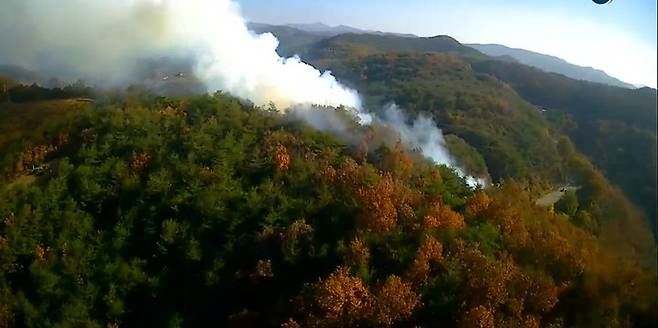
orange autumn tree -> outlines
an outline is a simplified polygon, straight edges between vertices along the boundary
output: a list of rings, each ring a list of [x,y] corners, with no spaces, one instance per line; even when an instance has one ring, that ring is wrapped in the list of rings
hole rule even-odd
[[[409,318],[417,307],[421,306],[420,296],[415,293],[411,284],[394,275],[390,275],[379,288],[376,288],[374,293],[375,301],[374,318],[377,325],[386,326],[390,326],[399,321]]]

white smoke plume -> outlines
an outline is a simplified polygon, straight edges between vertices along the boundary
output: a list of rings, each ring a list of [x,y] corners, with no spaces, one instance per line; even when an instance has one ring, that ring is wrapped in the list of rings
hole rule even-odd
[[[273,103],[280,109],[307,107],[315,105],[352,108],[361,124],[369,124],[374,120],[385,123],[399,133],[402,141],[409,147],[421,149],[423,154],[437,163],[453,167],[473,185],[482,181],[465,175],[448,153],[442,134],[431,119],[420,117],[409,125],[399,109],[393,105],[387,107],[381,119],[363,111],[358,92],[341,85],[329,72],[321,72],[296,57],[282,58],[277,53],[278,40],[270,33],[258,35],[248,30],[236,4],[230,0],[126,0],[104,1],[78,0],[0,0],[0,64],[12,64],[62,77],[82,78],[102,86],[120,85],[135,82],[136,74],[148,60],[155,58],[174,58],[192,62],[194,74],[206,85],[209,92],[221,90],[259,105]],[[330,115],[318,112],[319,115],[303,115],[312,125],[338,133],[346,133],[345,126]]]
[[[385,122],[392,127],[399,134],[401,141],[411,148],[415,147],[420,148],[425,156],[432,159],[436,163],[451,166],[455,164],[452,158],[448,152],[442,132],[437,128],[435,122],[431,119],[424,116],[420,116],[410,123],[405,115],[396,104],[391,103],[385,106],[381,118]]]
[[[455,159],[449,153],[442,132],[434,121],[430,118],[421,115],[411,122],[408,122],[408,119],[396,104],[391,103],[384,107],[382,115],[378,118],[385,124],[389,126],[398,133],[401,141],[409,148],[418,148],[424,156],[432,160],[434,163],[448,166],[454,169],[460,176],[464,177],[466,181],[470,186],[475,187],[479,185],[483,187],[487,185],[485,179],[468,175],[459,165]]]
[[[95,83],[118,84],[129,82],[140,60],[161,56],[194,58],[194,72],[206,85],[210,91],[223,90],[261,105],[271,102],[284,109],[294,104],[314,104],[360,108],[360,99],[356,92],[343,86],[328,72],[322,72],[296,58],[280,58],[276,52],[278,40],[271,34],[256,35],[248,30],[236,4],[229,0],[127,0],[105,1],[75,0],[1,0],[0,5],[0,63],[19,65],[31,69],[84,78]]]

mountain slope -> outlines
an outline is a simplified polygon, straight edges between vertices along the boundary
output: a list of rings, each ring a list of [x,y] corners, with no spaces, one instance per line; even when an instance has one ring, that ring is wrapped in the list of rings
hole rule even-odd
[[[657,163],[656,154],[656,90],[648,88],[634,89],[618,88],[590,82],[573,80],[558,74],[549,74],[531,67],[489,60],[472,64],[475,70],[495,76],[510,85],[524,98],[546,110],[547,114],[554,126],[570,136],[580,151],[590,157],[605,173],[612,182],[622,188],[629,198],[644,210],[655,234],[656,230],[657,205],[656,172]]]
[[[592,214],[594,225],[584,224],[594,231],[631,236],[647,235],[649,229],[646,220],[654,227],[653,217],[648,219],[636,210],[617,189],[611,187],[602,174],[571,146],[571,142],[560,125],[554,125],[540,109],[524,100],[508,85],[487,74],[479,73],[477,63],[483,59],[452,54],[428,53],[378,53],[378,49],[360,45],[365,48],[350,54],[346,51],[337,57],[330,51],[321,50],[316,53],[325,56],[312,59],[318,67],[331,70],[336,76],[357,88],[366,98],[366,105],[376,109],[383,104],[393,101],[412,114],[430,115],[446,133],[458,136],[476,149],[484,159],[489,172],[495,181],[514,179],[525,181],[530,189],[535,189],[539,192],[548,185],[571,183],[583,186],[578,192],[577,198],[583,211]],[[640,153],[648,162],[638,167],[638,171],[617,171],[609,177],[626,178],[636,175],[650,179],[652,173],[645,170],[650,167],[652,159],[645,153]],[[654,202],[644,203],[641,198],[638,202],[647,213],[651,213],[651,206]],[[639,147],[626,146],[628,151],[636,152],[651,144],[645,143]],[[636,226],[622,234],[617,224]],[[608,168],[613,168],[612,162],[597,159]],[[656,189],[643,180],[642,185],[647,185],[648,193]],[[618,112],[614,110],[606,114],[614,117]],[[632,163],[627,159],[623,159],[625,164]],[[625,92],[632,90],[614,88]],[[587,131],[587,138],[594,137]],[[631,188],[628,193],[636,196]],[[614,222],[615,228],[609,225]]]
[[[486,76],[477,74],[467,63],[452,55],[429,53],[425,54],[377,54],[360,57],[337,56],[350,59],[318,58],[313,62],[323,68],[330,69],[340,78],[353,84],[366,98],[367,106],[376,109],[389,102],[394,102],[413,116],[421,114],[432,117],[445,134],[454,134],[476,148],[484,158],[490,173],[496,182],[504,178],[540,176],[556,181],[562,178],[560,161],[553,138],[548,131],[549,126],[539,111],[521,99],[505,85]]]
[[[453,54],[465,60],[476,73],[485,74],[507,83],[525,100],[536,106],[533,110],[539,112],[543,110],[553,128],[569,135],[576,143],[578,150],[589,156],[614,184],[621,187],[624,191],[646,214],[656,236],[656,186],[655,169],[657,160],[655,155],[656,131],[656,91],[648,88],[628,89],[572,79],[555,73],[549,73],[509,60],[495,60],[448,37],[410,39],[391,36],[353,35],[349,34],[325,39],[305,46],[298,51],[305,58],[324,68],[333,70],[341,77],[353,82],[361,79],[349,66],[355,66],[353,59],[375,54],[398,53],[419,53],[436,52]],[[420,98],[426,103],[434,102],[437,109],[446,105],[432,98],[443,91],[436,89]],[[394,73],[387,76],[389,85],[393,83],[403,84],[402,77]],[[377,93],[387,93],[389,99],[400,90],[384,88]],[[609,126],[620,126],[614,138],[610,138]],[[370,85],[367,79],[356,85],[367,89]],[[450,89],[450,84],[440,87]],[[497,175],[494,169],[492,174]]]
[[[634,89],[633,85],[621,81],[608,75],[604,72],[590,67],[585,67],[572,64],[560,58],[521,49],[511,48],[502,45],[494,44],[465,44],[489,56],[509,56],[515,59],[520,63],[538,68],[546,72],[558,73],[577,80],[582,80],[620,87]]]
[[[132,326],[312,327],[379,326],[474,327],[602,326],[614,322],[651,326],[656,323],[656,269],[644,265],[643,257],[656,255],[651,244],[640,245],[642,238],[611,240],[613,228],[595,237],[580,226],[587,224],[587,212],[555,214],[534,205],[531,194],[514,181],[484,191],[472,190],[450,170],[430,164],[398,145],[378,147],[364,138],[367,147],[355,147],[282,114],[245,105],[238,100],[222,95],[170,99],[139,93],[102,96],[94,106],[78,112],[76,116],[49,121],[57,137],[34,134],[8,155],[21,160],[15,164],[45,167],[28,177],[14,165],[0,167],[7,173],[0,182],[0,323],[4,327],[42,325],[103,327]],[[353,125],[352,133],[366,137],[374,129]],[[575,166],[588,164],[572,157]]]

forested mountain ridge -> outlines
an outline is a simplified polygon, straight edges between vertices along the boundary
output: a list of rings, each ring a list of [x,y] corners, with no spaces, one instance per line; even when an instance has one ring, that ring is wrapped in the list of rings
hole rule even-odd
[[[463,45],[450,36],[442,35],[430,37],[416,38],[403,37],[391,35],[349,34],[342,34],[333,37],[321,40],[314,44],[305,46],[301,49],[300,54],[305,56],[310,60],[318,58],[351,58],[351,57],[377,53],[417,53],[436,52],[457,54],[464,57],[481,58],[487,57],[479,52]]]
[[[620,88],[591,82],[574,80],[558,74],[544,72],[538,69],[508,60],[497,60],[468,47],[449,37],[421,38],[407,38],[390,35],[384,36],[361,34],[344,34],[302,45],[296,49],[286,49],[290,53],[298,53],[315,64],[335,72],[339,77],[392,100],[395,94],[402,94],[413,89],[420,90],[419,81],[405,80],[394,71],[379,89],[372,90],[369,79],[349,72],[346,65],[358,71],[358,65],[364,65],[367,56],[388,56],[393,57],[403,54],[418,57],[427,53],[451,54],[466,65],[477,75],[486,75],[509,85],[527,104],[514,108],[543,112],[546,120],[534,119],[536,126],[546,126],[546,122],[559,134],[567,134],[576,144],[578,150],[588,156],[605,174],[615,184],[646,214],[652,230],[656,233],[656,152],[656,90],[648,88],[632,89]],[[438,111],[445,105],[440,94],[447,92],[434,88],[415,100],[425,103],[425,110]],[[438,73],[431,78],[422,78],[423,83],[434,83],[437,88],[442,78]],[[480,91],[478,83],[470,85],[475,98]],[[441,70],[449,79],[462,73]],[[475,124],[473,130],[486,130],[488,126]],[[482,145],[470,144],[483,153],[487,151]],[[444,128],[447,122],[438,118],[436,122]],[[433,68],[420,66],[415,68],[416,72]],[[464,81],[457,79],[450,82],[464,85]],[[499,132],[504,134],[511,126],[507,126]],[[501,176],[495,169],[490,171],[495,176]],[[449,90],[451,85],[441,85]],[[285,38],[281,41],[285,48]],[[542,147],[535,144],[530,147]],[[400,88],[404,84],[404,92]]]
[[[337,76],[354,83],[356,88],[366,95],[367,106],[375,108],[390,102],[396,103],[413,116],[421,114],[431,116],[446,134],[453,134],[469,143],[483,156],[490,173],[495,181],[507,178],[529,178],[536,175],[551,180],[558,180],[563,177],[554,135],[550,134],[548,124],[542,120],[541,113],[525,102],[506,86],[488,77],[474,72],[467,63],[452,55],[431,54],[379,54],[360,57],[350,61],[327,59],[319,59],[314,62],[321,67],[330,68]]]
[[[258,33],[264,33],[269,32],[275,35],[279,41],[279,46],[277,50],[281,56],[299,55],[303,58],[320,57],[319,51],[325,51],[337,57],[342,54],[351,55],[360,51],[370,52],[453,52],[476,57],[487,57],[476,50],[461,44],[450,36],[416,37],[386,33],[343,33],[333,34],[315,33],[297,29],[291,26],[269,25],[252,23],[249,28]]]
[[[450,169],[432,164],[398,144],[385,144],[371,137],[390,133],[349,123],[351,132],[364,141],[356,144],[314,130],[293,116],[248,105],[227,95],[163,98],[133,89],[119,94],[94,94],[94,101],[68,109],[69,116],[50,116],[12,146],[0,149],[4,155],[0,189],[0,326],[84,326],[95,327],[168,326],[309,327],[380,326],[530,327],[653,326],[657,322],[655,250],[652,240],[628,214],[633,211],[564,137],[557,141],[556,160],[577,178],[582,188],[577,196],[558,203],[554,213],[534,205],[534,196],[525,183],[510,181],[484,190],[472,189]],[[471,85],[473,72],[454,56],[433,54],[420,56],[373,56],[367,60],[385,75],[397,68],[406,71],[410,67],[384,64],[398,62],[427,64],[439,70],[463,66],[463,73],[452,78]],[[512,91],[503,91],[501,82],[485,80],[486,89],[514,100]],[[347,124],[351,118],[338,112]]]
[[[330,26],[320,22],[305,24],[296,24],[276,25],[254,22],[250,22],[246,25],[252,30],[258,33],[271,32],[276,29],[281,28],[290,28],[305,33],[323,37],[329,37],[338,35],[351,33],[356,34],[387,35],[392,35],[406,37],[418,37],[414,34],[385,32],[372,30],[366,30],[352,27],[346,25]]]

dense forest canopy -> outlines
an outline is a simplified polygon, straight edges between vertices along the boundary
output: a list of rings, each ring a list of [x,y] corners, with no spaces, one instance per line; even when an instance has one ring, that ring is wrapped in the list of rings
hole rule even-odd
[[[237,0],[0,1],[0,96],[0,328],[226,327],[334,328],[345,327],[446,327],[475,328],[658,327],[657,134],[657,90],[631,86],[594,69],[571,65],[559,58],[507,48],[492,57],[447,35],[428,37],[313,23],[278,26],[248,22],[243,9],[277,20],[311,13],[313,5],[327,16],[360,15],[364,25],[421,29],[439,28],[476,39],[498,35],[513,43],[531,45],[543,39],[542,49],[576,59],[590,52],[589,62],[631,79],[654,85],[646,40],[608,31],[605,40],[587,34],[601,17],[588,10],[578,22],[562,22],[545,7],[536,16],[504,2],[488,4],[473,26],[448,19],[435,26],[434,4],[341,5],[335,12],[325,2],[240,4]],[[531,31],[507,28],[509,15],[523,17],[515,23],[557,27]],[[441,9],[453,19],[472,16],[467,5]],[[414,26],[398,26],[413,11]],[[382,10],[395,15],[380,26]]]
[[[248,326],[305,327],[390,326],[529,327],[654,326],[657,322],[655,246],[638,213],[576,149],[567,136],[560,136],[553,147],[555,165],[582,187],[561,200],[552,211],[533,204],[544,177],[507,179],[501,185],[475,190],[449,168],[434,165],[398,143],[383,143],[369,136],[356,143],[315,130],[290,115],[253,106],[226,95],[166,98],[132,89],[125,92],[95,95],[94,102],[55,99],[0,105],[0,118],[23,110],[25,116],[42,116],[42,121],[27,120],[30,132],[15,134],[11,142],[1,144],[0,221],[0,326],[68,327],[195,326]],[[386,75],[385,63],[389,60],[463,66],[451,56],[396,57],[368,57]],[[500,83],[473,74],[466,64],[459,76],[518,102]],[[486,98],[472,105],[480,111],[508,111],[511,120],[530,120],[536,114],[524,114],[502,104],[492,105]],[[354,136],[378,135],[377,126],[362,127],[352,123]],[[465,148],[464,153],[478,152],[457,139],[449,142]],[[21,120],[12,127],[21,132]]]

